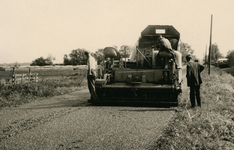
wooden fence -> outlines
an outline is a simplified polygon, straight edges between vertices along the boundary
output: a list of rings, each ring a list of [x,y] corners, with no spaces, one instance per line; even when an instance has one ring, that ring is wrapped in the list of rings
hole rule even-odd
[[[12,83],[15,84],[19,83],[32,82],[38,82],[38,73],[31,73],[29,74],[13,74],[12,77]]]
[[[15,69],[13,66],[12,77],[12,82],[13,86],[15,84],[29,82],[38,82],[38,73],[31,73],[31,69],[29,67],[29,73],[27,74],[17,74],[15,73]]]

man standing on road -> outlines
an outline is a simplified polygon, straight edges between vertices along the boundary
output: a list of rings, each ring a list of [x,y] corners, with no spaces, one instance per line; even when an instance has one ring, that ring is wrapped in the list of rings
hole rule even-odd
[[[187,80],[187,86],[190,87],[190,95],[191,107],[194,108],[195,106],[195,92],[196,94],[197,104],[200,108],[201,107],[200,92],[200,84],[202,84],[202,80],[200,74],[204,69],[204,66],[201,65],[197,62],[193,62],[191,61],[192,59],[190,55],[186,55],[186,59],[188,63],[187,66],[187,72],[186,76]]]
[[[96,71],[96,66],[97,64],[95,60],[90,54],[90,53],[86,51],[85,54],[87,58],[87,62],[88,70],[87,75],[88,87],[91,95],[91,99],[87,101],[94,101],[98,100],[98,99],[95,88]]]

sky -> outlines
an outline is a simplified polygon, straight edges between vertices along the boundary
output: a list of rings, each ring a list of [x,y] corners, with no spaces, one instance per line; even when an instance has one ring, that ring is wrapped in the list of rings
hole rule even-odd
[[[40,57],[45,57],[52,56],[56,58],[55,63],[62,63],[64,54],[70,54],[72,50],[82,48],[94,52],[99,49],[115,45],[119,47],[122,45],[134,46],[140,35],[141,31],[145,29],[148,25],[172,25],[180,32],[181,38],[181,42],[188,43],[194,51],[194,53],[199,59],[203,58],[205,51],[209,49],[210,37],[211,15],[213,15],[212,36],[212,42],[217,44],[221,53],[225,56],[229,50],[234,50],[234,0],[0,0],[0,64],[5,63],[17,63],[31,62]]]

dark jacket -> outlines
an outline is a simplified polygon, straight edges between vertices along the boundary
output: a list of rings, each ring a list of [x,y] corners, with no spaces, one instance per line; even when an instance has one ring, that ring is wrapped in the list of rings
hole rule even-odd
[[[187,72],[186,76],[187,80],[187,86],[196,86],[202,84],[202,80],[200,74],[204,69],[204,66],[203,66],[196,62],[188,62],[187,67]]]

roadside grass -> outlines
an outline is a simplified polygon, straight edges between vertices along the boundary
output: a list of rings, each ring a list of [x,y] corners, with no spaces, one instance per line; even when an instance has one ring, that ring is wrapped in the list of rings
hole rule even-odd
[[[151,149],[166,150],[203,150],[207,149],[214,150],[223,149],[227,150],[230,149],[234,149],[234,77],[221,70],[212,66],[210,75],[209,76],[206,68],[202,73],[203,83],[201,87],[201,93],[202,107],[197,107],[193,109],[190,109],[189,93],[187,93],[187,96],[182,97],[180,106],[177,110],[175,115],[173,119],[165,130],[163,134]]]
[[[228,73],[234,76],[234,66],[230,67],[227,71]]]
[[[20,84],[16,84],[14,87],[12,84],[0,84],[0,108],[2,107],[6,107],[15,106],[30,102],[34,100],[38,100],[47,97],[64,94],[71,92],[78,89],[79,88],[87,85],[86,74],[86,69],[85,71],[84,69],[82,74],[75,74],[68,76],[58,76],[54,78],[43,78],[37,82],[29,82]]]

